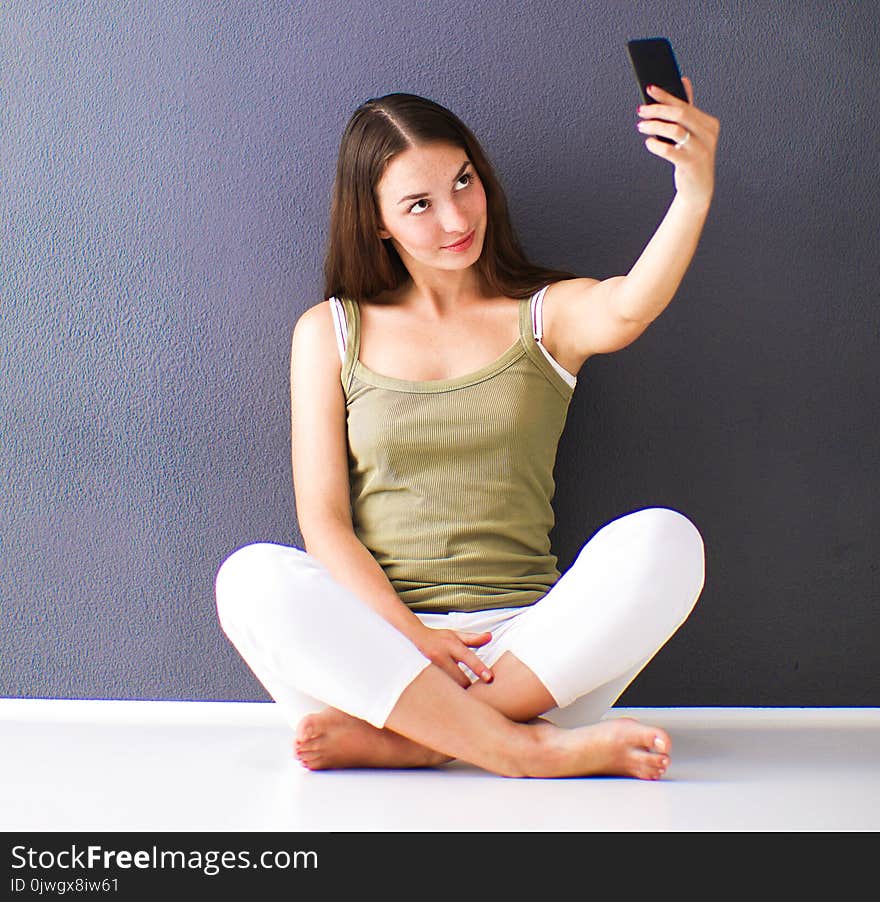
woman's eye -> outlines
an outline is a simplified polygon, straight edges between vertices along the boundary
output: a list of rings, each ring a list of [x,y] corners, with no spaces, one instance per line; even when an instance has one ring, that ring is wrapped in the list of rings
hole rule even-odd
[[[427,200],[418,200],[409,209],[409,213],[419,213],[424,212],[424,209],[420,210],[416,210],[416,207],[420,204],[426,204]],[[458,182],[459,183],[463,180],[467,180],[466,188],[471,184],[473,177],[472,173],[465,173],[459,177]]]

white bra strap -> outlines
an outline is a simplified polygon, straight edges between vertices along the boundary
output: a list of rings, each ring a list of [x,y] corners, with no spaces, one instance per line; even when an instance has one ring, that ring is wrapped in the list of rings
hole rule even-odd
[[[344,309],[340,301],[335,297],[329,297],[331,313],[333,317],[334,328],[335,332],[341,360],[344,362],[346,345],[347,345],[347,326]]]
[[[544,295],[549,285],[538,291],[532,298],[531,303],[533,331],[535,339],[540,342],[543,332],[542,316],[543,302]]]

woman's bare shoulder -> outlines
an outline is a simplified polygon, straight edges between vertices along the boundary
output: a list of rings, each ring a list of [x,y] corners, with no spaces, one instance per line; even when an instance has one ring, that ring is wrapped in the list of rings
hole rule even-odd
[[[308,324],[305,328],[315,328],[311,323],[319,321],[325,321],[332,324],[331,315],[331,301],[328,299],[317,303],[308,308],[300,314],[295,324],[295,329],[302,323]]]
[[[330,300],[324,300],[308,308],[299,316],[294,325],[293,334],[293,342],[301,345],[304,343],[335,346],[335,331],[333,325],[333,313]]]

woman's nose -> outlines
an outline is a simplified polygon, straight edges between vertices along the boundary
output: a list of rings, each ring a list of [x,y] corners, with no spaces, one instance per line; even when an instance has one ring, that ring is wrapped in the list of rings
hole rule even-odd
[[[469,222],[463,211],[453,204],[449,204],[441,212],[440,218],[441,226],[446,233],[453,241],[459,238],[463,237],[463,233],[469,228]]]

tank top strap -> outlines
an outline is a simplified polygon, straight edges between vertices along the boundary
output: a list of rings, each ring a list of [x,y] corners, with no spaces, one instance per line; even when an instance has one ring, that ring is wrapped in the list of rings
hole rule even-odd
[[[542,312],[543,301],[548,285],[535,292],[532,296],[521,301],[520,311],[521,341],[529,357],[564,397],[570,397],[578,378],[564,369],[550,354],[541,341],[543,333]]]
[[[540,342],[542,332],[541,319],[541,303],[544,294],[549,286],[545,286],[528,297],[520,300],[520,329],[522,342],[526,346],[534,346],[536,341]]]
[[[341,302],[334,295],[329,298],[330,311],[332,319],[341,361],[344,361],[348,332],[345,311]]]
[[[538,291],[534,293],[530,299],[531,323],[531,336],[540,343],[543,333],[543,322],[542,324],[543,302],[544,296],[550,285],[546,285]]]
[[[359,357],[360,335],[360,313],[358,305],[349,298],[344,296],[339,298],[331,298],[331,309],[340,309],[342,315],[338,326],[344,337],[344,342],[340,345],[342,366],[341,371],[341,379],[346,395],[350,389],[354,368]]]

